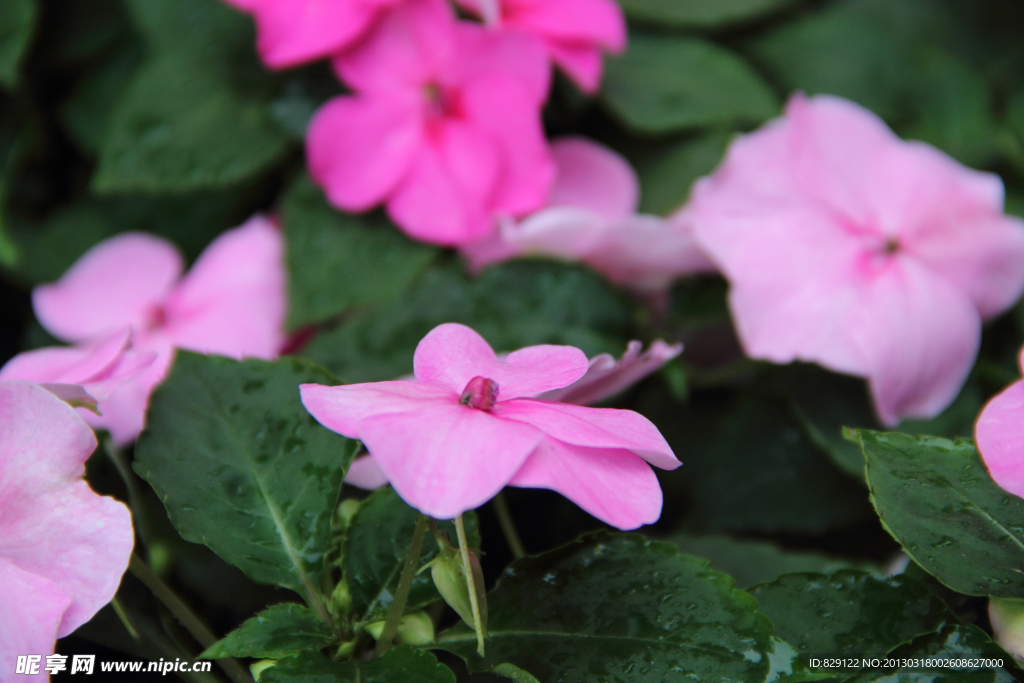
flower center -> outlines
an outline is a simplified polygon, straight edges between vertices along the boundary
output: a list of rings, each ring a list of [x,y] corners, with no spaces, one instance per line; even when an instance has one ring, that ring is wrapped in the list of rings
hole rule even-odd
[[[494,405],[499,389],[498,385],[494,380],[480,376],[471,379],[467,384],[460,397],[460,403],[479,410],[489,411]]]
[[[426,112],[429,120],[436,120],[453,117],[458,115],[457,99],[454,93],[447,91],[437,84],[431,83],[423,86],[423,96],[426,102]]]
[[[889,237],[882,246],[882,254],[891,255],[900,251],[900,244],[898,238],[894,237]]]

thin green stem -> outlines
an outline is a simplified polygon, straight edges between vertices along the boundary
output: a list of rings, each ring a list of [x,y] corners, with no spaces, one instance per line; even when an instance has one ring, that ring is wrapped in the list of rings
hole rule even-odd
[[[116,468],[126,487],[129,505],[132,513],[133,521],[143,545],[148,549],[151,537],[148,523],[143,506],[141,493],[127,460],[124,450],[114,444],[108,435],[103,442],[104,449],[109,458]]]
[[[182,599],[180,599],[138,556],[133,553],[129,563],[129,571],[140,580],[185,628],[205,650],[219,640]],[[234,683],[254,683],[251,676],[234,658],[223,658],[215,661]]]
[[[473,568],[470,562],[468,544],[461,513],[454,521],[456,528],[463,565],[463,569],[466,579],[478,645],[478,652],[481,657],[485,654],[483,627],[480,608],[475,584]]]
[[[428,517],[419,514],[408,551],[405,558],[397,587],[392,601],[389,606],[386,621],[380,636],[377,641],[375,651],[376,656],[381,656],[389,650],[396,634],[406,606],[428,527]]]
[[[117,597],[114,597],[110,603],[112,608],[133,640],[138,643],[141,642],[141,636],[131,623],[127,614]]]
[[[510,512],[507,502],[503,492],[499,492],[492,501],[502,531],[506,541],[513,555],[514,559],[519,559],[526,555],[525,548],[518,533]]]

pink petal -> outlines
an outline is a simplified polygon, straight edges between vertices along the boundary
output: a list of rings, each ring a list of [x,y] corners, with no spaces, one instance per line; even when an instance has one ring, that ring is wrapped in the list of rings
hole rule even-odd
[[[0,557],[0,602],[4,607],[4,615],[0,622],[0,668],[6,681],[49,681],[49,675],[44,669],[46,656],[54,652],[58,628],[65,612],[73,600],[55,584],[45,578],[23,570]],[[15,674],[19,655],[41,655],[37,675]]]
[[[459,252],[464,258],[471,273],[477,273],[490,264],[504,261],[513,258],[519,254],[518,248],[506,242],[498,231],[493,231],[480,240],[460,245]],[[499,217],[498,221],[501,226],[512,219]]]
[[[681,464],[657,428],[645,417],[632,411],[606,408],[592,408],[532,399],[517,399],[497,403],[494,407],[493,414],[506,420],[513,420],[532,425],[551,437],[572,445],[595,448],[625,449],[631,451],[656,467],[672,470]]]
[[[568,498],[595,517],[622,530],[631,530],[658,520],[662,507],[662,492],[656,475],[648,464],[628,450],[588,448],[571,445],[545,438],[508,484],[512,486],[553,490]]]
[[[586,44],[559,41],[548,39],[545,43],[552,60],[579,88],[585,94],[594,95],[599,89],[603,71],[603,61],[601,51],[596,47]]]
[[[543,400],[582,405],[592,405],[621,392],[658,370],[666,363],[679,355],[682,351],[682,344],[670,345],[661,340],[655,340],[646,351],[642,352],[642,343],[638,341],[631,341],[621,359],[617,361],[608,354],[602,354],[591,359],[587,373],[573,384],[564,388],[544,393],[536,397]]]
[[[586,209],[608,220],[614,220],[624,218],[634,213],[639,205],[640,189],[638,176],[626,160],[608,147],[583,137],[562,137],[551,144],[551,152],[557,168],[557,174],[547,202],[547,206],[565,206]]]
[[[393,98],[356,96],[336,97],[319,109],[310,124],[307,136],[307,157],[310,175],[325,191],[332,205],[348,211],[364,211],[384,201],[408,172],[415,150],[424,143],[417,102]]]
[[[461,58],[454,61],[449,77],[451,83],[466,84],[477,79],[488,79],[494,77],[516,81],[523,90],[527,100],[536,110],[547,100],[551,77],[550,65],[542,43],[528,33],[516,30],[508,31],[487,30],[469,22],[461,22],[456,25],[455,40]]]
[[[383,414],[412,412],[439,404],[457,405],[459,394],[447,388],[434,383],[400,380],[392,381],[334,386],[307,384],[300,385],[300,394],[303,405],[316,420],[329,429],[349,438],[362,439],[359,424],[367,418]]]
[[[1000,487],[1019,497],[1024,497],[1024,381],[1017,381],[994,398],[985,406],[978,419],[975,430],[977,446],[992,477]]]
[[[109,334],[126,326],[139,330],[144,329],[151,321],[154,309],[160,304],[182,271],[182,260],[175,247],[163,239],[140,233],[126,233],[107,240],[89,250],[54,284],[39,286],[33,290],[33,306],[40,323],[55,336],[68,341],[85,341]]]
[[[409,413],[394,413],[366,418],[359,423],[361,438],[382,471],[400,496],[408,503],[425,514],[440,519],[450,519],[487,501],[506,485],[543,438],[543,434],[529,425],[498,419],[494,414],[456,404],[431,406]]]
[[[521,27],[548,38],[562,42],[594,45],[612,52],[619,52],[626,47],[626,22],[619,4],[612,0],[502,0],[504,10],[502,19],[505,25]]]
[[[348,484],[366,490],[375,490],[388,484],[387,478],[370,455],[365,455],[354,460],[346,474],[344,481]]]
[[[236,358],[253,357],[268,359],[276,358],[285,341],[283,330],[286,302],[283,242],[280,231],[267,219],[257,216],[238,228],[227,231],[210,244],[165,303],[166,322],[163,328],[169,340],[177,347],[204,353],[215,353]]]
[[[478,376],[494,380],[498,385],[498,402],[524,396],[532,396],[542,392],[567,386],[587,373],[588,361],[581,350],[568,346],[542,345],[527,347],[509,354],[502,360],[498,360],[492,349],[480,335],[470,328],[460,324],[448,323],[436,327],[421,340],[414,355],[414,372],[419,381],[441,384],[459,396],[470,380]]]
[[[589,210],[566,206],[556,206],[540,210],[519,222],[502,221],[500,237],[516,254],[537,254],[575,261],[583,260],[600,245],[610,227],[608,221],[596,213]]]
[[[0,525],[0,557],[23,570],[53,581],[64,594],[74,598],[64,615],[57,636],[63,637],[91,618],[115,594],[135,542],[130,513],[124,505],[112,499],[96,495],[82,479],[85,461],[97,445],[92,431],[69,406],[34,384],[16,379],[0,383]]]

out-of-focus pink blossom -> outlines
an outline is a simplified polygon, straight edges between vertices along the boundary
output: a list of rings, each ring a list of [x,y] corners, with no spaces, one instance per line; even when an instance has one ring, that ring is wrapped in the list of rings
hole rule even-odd
[[[500,361],[486,342],[470,328],[452,323],[436,327],[420,342],[414,357],[415,379],[331,387],[304,384],[300,389],[304,406],[323,425],[343,435],[363,441],[384,476],[410,505],[436,518],[450,518],[481,505],[508,484],[551,489],[561,493],[607,523],[628,530],[659,518],[663,494],[649,463],[669,470],[680,464],[655,426],[633,411],[579,407],[530,397],[571,385],[587,373],[589,363],[581,350],[563,346],[534,346],[515,351]]]
[[[982,321],[1008,309],[1024,290],[1024,222],[1003,214],[1003,185],[997,176],[968,169],[927,144],[901,141],[875,115],[848,101],[826,95],[808,99],[798,94],[788,104],[785,116],[734,142],[719,170],[697,183],[682,217],[730,282],[729,302],[739,336],[748,356],[780,363],[802,360],[868,379],[877,412],[884,423],[894,425],[903,417],[931,418],[940,412],[956,397],[976,357]]]
[[[37,287],[33,293],[34,310],[41,324],[56,337],[79,344],[93,343],[127,327],[131,329],[133,350],[156,355],[148,369],[100,402],[101,417],[86,415],[86,420],[95,427],[108,429],[118,445],[132,441],[143,428],[146,407],[153,388],[165,377],[176,348],[235,357],[275,358],[284,342],[283,325],[286,305],[283,245],[279,230],[265,218],[255,217],[241,227],[223,233],[203,253],[186,276],[182,277],[183,263],[174,245],[149,234],[127,233],[109,239],[87,252],[56,283]]]
[[[501,220],[500,231],[461,249],[472,269],[477,270],[491,263],[523,255],[545,255],[588,264],[614,282],[644,293],[664,292],[677,277],[716,269],[697,246],[687,223],[636,213],[639,203],[639,182],[635,172],[625,159],[606,147],[586,138],[570,137],[556,141],[551,147],[558,171],[546,207],[519,222]]]
[[[355,44],[369,32],[386,10],[406,0],[224,0],[230,4],[254,16],[257,28],[257,49],[264,63],[271,68],[281,69],[332,56]]]
[[[307,138],[307,154],[311,176],[323,187],[331,203],[346,211],[365,211],[383,202],[396,224],[416,240],[455,246],[478,239],[491,230],[497,214],[521,215],[542,206],[554,176],[554,167],[541,126],[540,109],[547,95],[550,73],[546,56],[536,40],[517,32],[494,32],[468,22],[457,22],[443,0],[411,0],[388,13],[370,37],[335,60],[336,69],[354,93],[331,100],[314,116]]]
[[[41,667],[38,676],[13,676],[18,655],[53,653],[55,640],[74,631],[112,599],[126,570],[134,541],[130,512],[121,502],[95,494],[83,479],[85,462],[98,444],[92,431],[70,406],[35,384],[22,380],[0,381],[0,604],[4,605],[0,626],[0,667],[4,680],[48,680]]]
[[[518,29],[534,35],[542,41],[552,59],[585,93],[595,93],[600,85],[603,52],[619,53],[625,48],[627,39],[626,23],[620,6],[613,0],[457,0],[459,5],[481,17],[487,24],[504,29]]]
[[[1024,497],[1024,379],[1012,384],[988,403],[979,416],[975,429],[976,444],[990,474],[999,486],[1019,497]],[[1019,363],[1024,369],[1024,351]]]

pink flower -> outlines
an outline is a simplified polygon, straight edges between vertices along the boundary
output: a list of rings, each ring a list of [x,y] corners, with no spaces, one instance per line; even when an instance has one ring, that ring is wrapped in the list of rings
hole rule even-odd
[[[483,18],[489,25],[521,30],[536,36],[542,41],[551,59],[569,75],[585,93],[595,93],[599,87],[602,73],[602,51],[618,53],[625,49],[627,38],[626,23],[618,3],[613,0],[456,0],[459,5]]]
[[[730,281],[729,301],[739,336],[748,356],[783,363],[799,360],[815,362],[836,371],[867,378],[879,417],[890,426],[904,417],[931,418],[940,412],[956,397],[973,364],[979,344],[981,322],[1009,308],[1024,289],[1024,233],[1022,221],[1003,215],[1003,186],[997,176],[967,169],[927,144],[901,141],[874,115],[849,101],[827,96],[808,98],[798,95],[790,100],[785,116],[734,142],[719,170],[696,184],[684,215],[700,243]]]
[[[661,340],[655,340],[646,352],[642,352],[643,344],[634,340],[629,343],[621,359],[617,361],[609,354],[600,354],[589,361],[589,366],[585,375],[571,385],[539,394],[537,398],[545,400],[581,405],[590,405],[602,401],[623,391],[659,369],[682,352],[682,343],[670,345]]]
[[[1024,497],[1024,379],[1011,385],[989,402],[979,416],[975,429],[976,443],[980,453],[992,477],[1000,487],[1019,497]],[[1024,351],[1019,362],[1024,369]]]
[[[108,429],[117,444],[130,443],[142,429],[150,392],[166,375],[176,348],[235,357],[275,358],[284,342],[283,325],[286,305],[282,239],[277,228],[264,218],[255,217],[241,227],[226,232],[211,243],[184,278],[182,259],[173,245],[158,237],[140,233],[122,233],[96,246],[80,258],[56,283],[34,289],[33,305],[39,322],[56,337],[78,344],[90,344],[127,327],[132,330],[133,350],[154,353],[156,357],[149,369],[100,402],[101,417],[85,416],[94,427]]]
[[[541,125],[539,112],[547,94],[550,72],[543,49],[527,35],[487,31],[479,26],[455,21],[444,0],[412,0],[389,13],[369,39],[335,59],[335,67],[355,93],[330,100],[313,118],[306,141],[310,172],[336,207],[348,211],[365,211],[385,201],[390,217],[413,238],[437,244],[456,245],[478,239],[491,229],[496,214],[521,215],[542,205],[555,173]]]
[[[515,351],[500,361],[479,334],[461,324],[441,324],[419,343],[414,358],[415,379],[331,387],[304,384],[300,389],[303,403],[314,417],[331,430],[362,441],[389,482],[408,504],[436,518],[450,518],[484,503],[507,485],[556,490],[605,522],[626,530],[657,520],[663,498],[656,476],[644,461],[669,470],[680,464],[655,426],[633,411],[581,407],[533,398],[537,394],[569,386],[587,373],[589,363],[581,350],[563,346],[534,346]]]
[[[257,49],[264,63],[272,68],[281,69],[332,56],[353,45],[368,33],[385,11],[406,0],[225,0],[230,4],[253,15],[257,26]]]
[[[499,233],[462,248],[474,271],[494,262],[529,254],[552,256],[588,264],[614,282],[644,293],[663,292],[679,277],[716,269],[697,246],[687,224],[636,212],[639,204],[639,180],[627,161],[608,148],[585,138],[569,137],[556,141],[551,147],[558,171],[546,207],[519,222],[504,219]]]
[[[31,382],[20,380],[0,381],[0,605],[4,605],[0,626],[0,670],[4,681],[14,679],[17,655],[54,653],[54,639],[66,636],[87,621],[114,596],[132,551],[134,538],[130,514],[124,505],[110,498],[96,495],[83,480],[85,462],[98,444],[92,431],[69,405]],[[47,680],[47,673],[41,670],[36,680]]]

